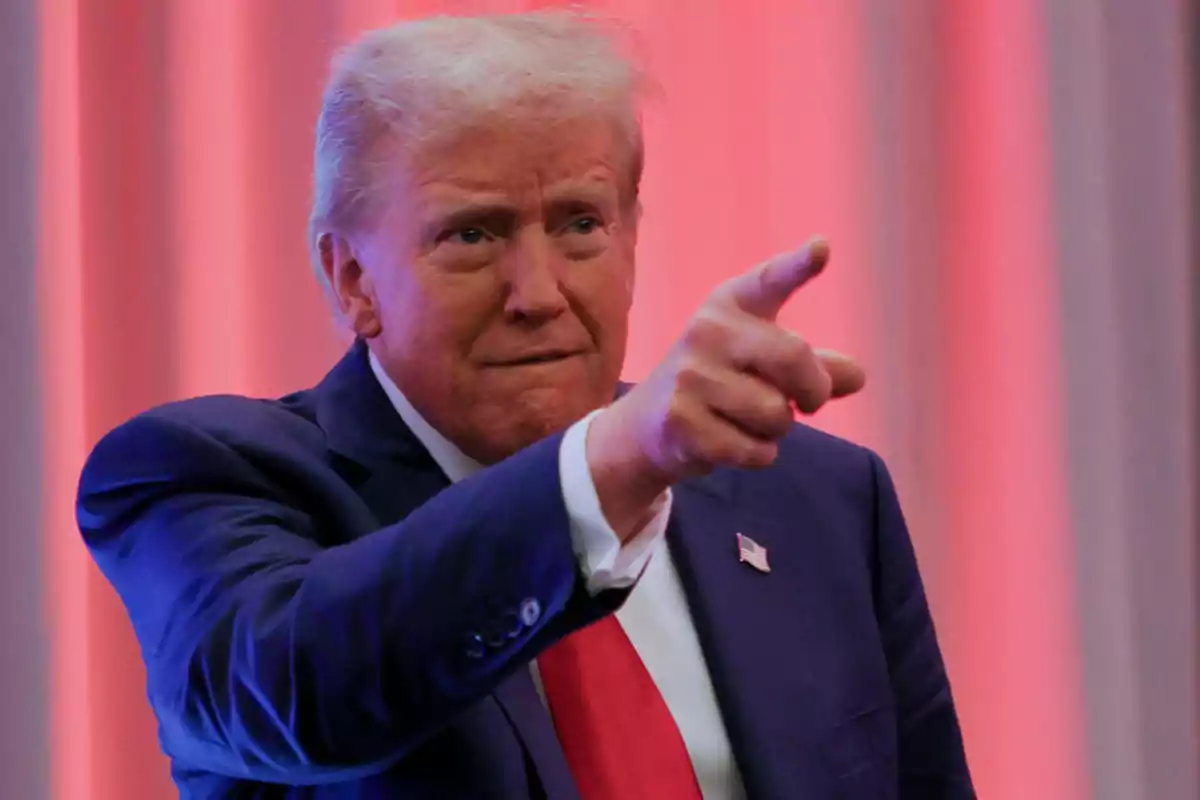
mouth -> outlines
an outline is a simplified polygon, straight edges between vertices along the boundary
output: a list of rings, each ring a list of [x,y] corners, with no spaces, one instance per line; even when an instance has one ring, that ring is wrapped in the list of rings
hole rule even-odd
[[[578,351],[546,351],[548,352],[535,353],[503,359],[489,360],[484,365],[491,367],[514,367],[544,365],[558,363],[583,354]]]

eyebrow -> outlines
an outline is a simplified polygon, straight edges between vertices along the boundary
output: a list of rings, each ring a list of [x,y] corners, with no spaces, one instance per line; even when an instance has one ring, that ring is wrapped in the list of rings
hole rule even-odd
[[[522,211],[515,205],[504,199],[501,193],[483,192],[484,197],[455,197],[456,191],[429,200],[424,206],[422,216],[426,221],[423,227],[426,236],[434,236],[446,229],[468,227],[476,225],[513,226]],[[551,214],[560,213],[584,204],[605,211],[620,203],[619,189],[608,180],[584,179],[566,181],[550,187],[544,196],[543,205]]]
[[[467,202],[454,204],[444,202],[433,205],[425,216],[426,221],[422,228],[425,236],[430,237],[435,236],[445,230],[477,226],[492,227],[511,227],[519,215],[519,210],[511,204],[502,202]]]

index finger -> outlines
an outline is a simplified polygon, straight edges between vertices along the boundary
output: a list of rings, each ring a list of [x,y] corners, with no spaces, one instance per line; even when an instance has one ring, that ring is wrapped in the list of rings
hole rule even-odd
[[[821,272],[829,261],[830,249],[825,239],[817,237],[811,240],[798,250],[776,256],[727,282],[725,287],[734,303],[742,310],[761,318],[773,321],[786,301],[802,286]]]

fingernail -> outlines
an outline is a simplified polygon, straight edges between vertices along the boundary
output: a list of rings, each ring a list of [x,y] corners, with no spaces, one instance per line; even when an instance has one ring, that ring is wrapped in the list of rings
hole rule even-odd
[[[811,239],[806,246],[809,262],[814,264],[826,261],[829,257],[830,253],[830,249],[828,241],[824,237],[818,236]]]

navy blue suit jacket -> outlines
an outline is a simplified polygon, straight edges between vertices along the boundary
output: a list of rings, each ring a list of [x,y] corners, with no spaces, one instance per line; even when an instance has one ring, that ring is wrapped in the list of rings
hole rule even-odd
[[[402,421],[373,377],[360,342],[317,387],[273,402],[228,396],[193,399],[152,410],[114,430],[97,445],[82,475],[77,517],[87,545],[128,609],[148,671],[148,694],[182,795],[199,798],[577,798],[553,725],[525,667],[543,648],[619,607],[625,593],[587,594],[570,543],[557,463],[560,436],[554,436],[453,487]],[[973,796],[954,707],[910,542],[892,485],[880,459],[868,450],[799,425],[784,441],[777,467],[760,471],[724,470],[677,486],[668,535],[738,765],[751,798],[965,798]],[[769,549],[772,572],[764,575],[738,562],[735,535],[742,531]]]

